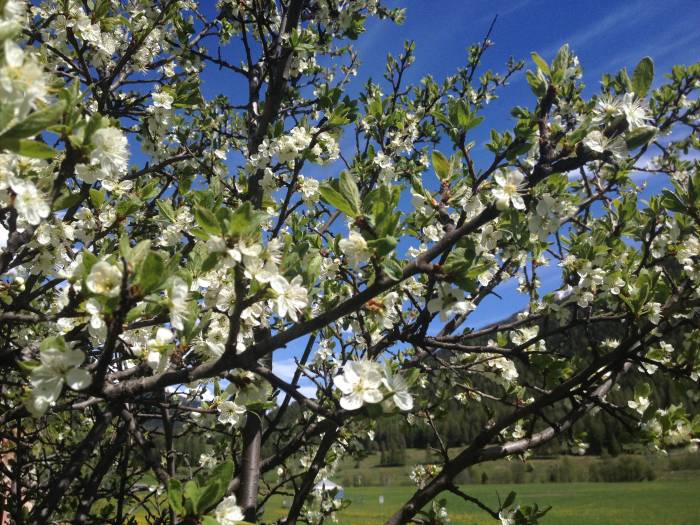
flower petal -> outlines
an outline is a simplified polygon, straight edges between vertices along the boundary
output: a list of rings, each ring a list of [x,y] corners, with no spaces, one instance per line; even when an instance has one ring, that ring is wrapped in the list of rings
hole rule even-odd
[[[89,372],[86,370],[78,368],[72,368],[66,373],[65,378],[66,382],[71,389],[76,390],[82,390],[88,387],[92,381],[92,378]]]

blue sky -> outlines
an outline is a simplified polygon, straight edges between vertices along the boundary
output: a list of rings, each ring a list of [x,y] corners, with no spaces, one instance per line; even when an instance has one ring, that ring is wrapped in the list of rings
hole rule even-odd
[[[657,85],[663,81],[662,76],[675,64],[696,62],[700,57],[700,3],[696,0],[629,1],[623,0],[438,0],[406,0],[387,4],[407,7],[406,22],[400,26],[381,21],[371,21],[356,45],[362,64],[351,88],[353,92],[369,77],[381,82],[387,53],[400,54],[405,40],[414,40],[416,44],[416,60],[405,80],[413,84],[428,73],[439,80],[465,64],[466,50],[470,44],[481,41],[494,16],[499,15],[491,37],[495,44],[484,57],[484,67],[501,72],[509,56],[526,60],[526,68],[532,67],[529,52],[536,51],[550,62],[562,44],[569,43],[573,52],[578,55],[584,71],[585,95],[591,95],[598,91],[602,73],[614,73],[625,66],[630,72],[643,56],[651,56],[655,63]],[[534,100],[523,73],[519,73],[483,113],[486,119],[473,138],[479,145],[484,143],[491,127],[501,131],[512,127],[511,108],[517,105],[533,107]],[[516,282],[512,281],[498,288],[503,300],[490,296],[471,317],[467,326],[479,326],[493,322],[521,309],[527,304],[526,298],[515,293]],[[298,341],[275,353],[275,370],[281,375],[290,377],[294,369],[293,356],[299,355],[305,341]],[[547,289],[558,288],[559,274],[557,267],[543,268],[540,278]],[[650,179],[646,193],[657,192],[662,182]],[[488,157],[484,153],[479,156],[485,161]]]

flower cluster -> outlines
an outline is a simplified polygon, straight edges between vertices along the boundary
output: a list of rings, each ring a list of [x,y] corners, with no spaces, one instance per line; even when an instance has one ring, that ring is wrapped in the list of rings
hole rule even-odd
[[[91,184],[97,181],[105,181],[113,185],[118,184],[119,178],[127,172],[129,156],[127,139],[119,129],[112,127],[103,127],[94,132],[90,139],[91,150],[88,164],[76,164],[76,174],[83,182]]]
[[[382,368],[378,363],[365,360],[347,362],[343,368],[343,373],[334,378],[335,386],[341,391],[340,406],[347,410],[357,410],[365,404],[383,403],[385,411],[393,411],[395,407],[403,411],[410,411],[413,407],[413,398],[408,389],[408,384],[402,376],[392,372],[387,368]]]
[[[79,350],[69,348],[63,339],[58,337],[53,337],[43,340],[40,347],[40,364],[32,369],[30,380],[32,389],[26,404],[27,409],[36,417],[43,415],[58,399],[63,389],[64,383],[74,390],[82,390],[88,387],[91,381],[91,377],[88,371],[79,367],[85,359],[84,353]]]
[[[249,159],[249,170],[263,169],[267,167],[273,158],[277,157],[280,163],[290,165],[298,159],[306,156],[313,162],[323,164],[337,160],[339,153],[339,149],[336,139],[329,133],[316,128],[294,127],[289,132],[274,139],[265,139],[255,154],[251,155]]]
[[[419,464],[412,469],[409,475],[410,480],[420,489],[424,488],[433,478],[439,474],[442,468],[439,464]]]

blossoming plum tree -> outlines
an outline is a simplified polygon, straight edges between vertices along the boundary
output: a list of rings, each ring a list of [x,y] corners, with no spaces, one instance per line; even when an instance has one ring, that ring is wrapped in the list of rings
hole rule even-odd
[[[345,94],[360,61],[353,47],[370,16],[400,22],[404,13],[377,0],[221,0],[214,6],[188,0],[0,1],[0,435],[11,459],[0,462],[4,490],[0,511],[18,523],[135,523],[232,523],[258,522],[272,494],[292,494],[283,524],[321,523],[344,506],[330,494],[313,491],[317,479],[331,475],[341,457],[361,451],[380,417],[397,414],[411,425],[428,425],[443,444],[436,424],[450,399],[458,399],[466,412],[483,398],[503,406],[503,412],[458,453],[441,446],[439,464],[415,470],[416,492],[386,523],[443,523],[449,511],[433,500],[447,490],[464,497],[504,523],[536,523],[543,513],[537,506],[489,508],[455,486],[456,475],[475,463],[521,455],[553,439],[568,440],[575,449],[586,449],[571,429],[591,410],[605,410],[635,426],[639,444],[656,449],[691,444],[700,430],[700,419],[679,405],[661,406],[650,394],[655,374],[669,374],[697,389],[700,366],[700,173],[698,159],[700,65],[677,66],[652,90],[654,64],[646,57],[632,71],[603,76],[600,94],[583,98],[582,67],[566,45],[549,64],[536,53],[527,75],[532,103],[513,109],[513,129],[491,130],[486,162],[476,158],[474,136],[486,126],[480,113],[525,63],[511,59],[501,74],[480,67],[490,39],[469,48],[465,66],[441,81],[428,77],[411,87],[404,81],[414,59],[413,43],[387,59],[384,81],[367,81],[357,97]],[[462,326],[498,285],[514,279],[529,305],[516,319],[475,330]],[[575,354],[547,345],[548,337],[584,327],[587,350]],[[292,380],[276,372],[274,353],[293,343],[300,347]],[[546,266],[561,267],[562,283],[555,293],[543,293],[539,276]],[[662,178],[665,190],[641,200],[638,172]],[[637,384],[633,398],[614,402],[608,395],[623,376]],[[612,323],[619,327],[619,340],[599,340],[596,327]],[[212,69],[231,80],[202,90],[202,81]],[[195,440],[207,448],[200,458],[183,446]]]

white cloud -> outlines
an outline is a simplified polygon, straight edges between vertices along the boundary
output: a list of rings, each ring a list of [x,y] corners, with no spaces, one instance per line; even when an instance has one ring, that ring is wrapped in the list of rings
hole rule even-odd
[[[273,371],[275,375],[288,382],[291,381],[297,368],[296,361],[295,363],[294,359],[289,358],[273,362]]]

